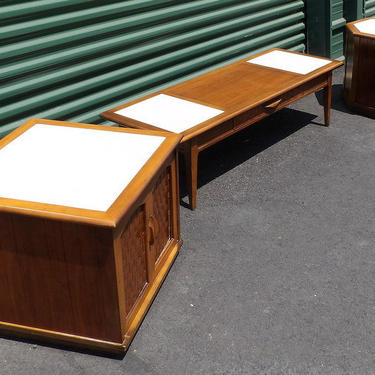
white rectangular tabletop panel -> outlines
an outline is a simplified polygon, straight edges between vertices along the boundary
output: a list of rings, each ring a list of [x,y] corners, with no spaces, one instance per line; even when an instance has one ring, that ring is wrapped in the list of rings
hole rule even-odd
[[[165,139],[164,137],[80,128],[40,124],[36,124],[0,150],[0,197],[102,211],[106,211]]]
[[[167,130],[172,132],[179,133],[191,128],[224,112],[223,111],[207,106],[163,94],[160,94],[122,109],[115,112],[116,113],[159,128]]]
[[[285,51],[275,50],[257,57],[247,61],[249,63],[282,70],[296,73],[305,75],[309,73],[326,65],[330,64],[330,61],[314,57],[301,55]]]
[[[360,32],[370,34],[375,35],[375,17],[374,19],[370,19],[360,22],[359,22],[354,25]]]

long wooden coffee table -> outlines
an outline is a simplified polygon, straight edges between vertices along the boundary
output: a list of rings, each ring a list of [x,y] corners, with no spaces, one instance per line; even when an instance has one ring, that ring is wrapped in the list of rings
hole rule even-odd
[[[324,109],[325,125],[329,126],[332,88],[332,71],[343,64],[338,61],[314,57],[309,55],[277,49],[272,49],[208,73],[102,113],[101,116],[124,126],[143,129],[166,130],[181,134],[182,138],[179,149],[184,155],[190,207],[196,209],[198,160],[199,152],[227,137],[266,117],[303,97],[322,89],[325,94]]]

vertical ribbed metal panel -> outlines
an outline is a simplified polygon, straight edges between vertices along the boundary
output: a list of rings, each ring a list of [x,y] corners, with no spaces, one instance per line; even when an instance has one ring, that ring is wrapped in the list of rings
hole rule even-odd
[[[347,22],[352,22],[357,20],[363,18],[363,16],[364,0],[344,0],[344,18],[345,18]]]
[[[375,15],[375,0],[364,0],[364,16],[367,17],[374,17]]]
[[[317,55],[338,59],[344,59],[344,32],[346,23],[346,19],[344,17],[344,0],[328,0],[322,1],[310,0],[306,0],[308,47],[308,52]]]
[[[332,0],[331,7],[331,26],[332,32],[331,36],[330,57],[334,59],[338,59],[343,60],[344,58],[344,36],[346,21],[344,17],[344,0]]]
[[[190,1],[156,0],[99,1],[89,0],[51,0],[28,1],[6,0],[0,2],[0,136],[10,131],[30,117],[38,117],[96,123],[101,123],[98,113],[111,107],[249,55],[275,46],[301,51],[305,49],[304,4],[303,0],[198,0]]]

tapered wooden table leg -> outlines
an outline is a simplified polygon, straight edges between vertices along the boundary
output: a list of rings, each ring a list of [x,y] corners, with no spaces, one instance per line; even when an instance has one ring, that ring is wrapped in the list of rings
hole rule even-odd
[[[331,109],[332,93],[332,73],[329,73],[327,81],[328,81],[327,85],[324,89],[324,115],[325,125],[328,127],[330,124],[330,113]]]
[[[189,203],[191,210],[195,210],[197,203],[197,184],[198,162],[198,155],[199,151],[197,145],[193,142],[187,142],[184,148],[184,155],[186,170],[186,180],[188,191],[189,199]]]

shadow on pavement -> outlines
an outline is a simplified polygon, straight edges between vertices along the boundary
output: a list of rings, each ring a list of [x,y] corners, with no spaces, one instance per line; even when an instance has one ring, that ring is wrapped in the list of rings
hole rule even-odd
[[[334,84],[332,87],[332,103],[331,108],[338,111],[349,114],[354,114],[346,105],[344,101],[343,94],[343,84]],[[321,90],[317,92],[316,91],[315,95],[318,101],[321,106],[324,106],[324,99],[323,90]]]
[[[288,108],[284,109],[238,133],[228,138],[205,150],[199,154],[198,179],[198,187],[205,185],[216,178],[246,161],[273,145],[282,140],[311,123],[318,116],[308,113]],[[187,192],[185,178],[185,169],[182,155],[180,161],[180,198],[187,197]],[[189,207],[186,203],[180,199],[180,203],[185,207]],[[321,126],[321,124],[314,124]]]
[[[93,350],[76,347],[60,344],[54,344],[51,342],[44,341],[36,339],[20,338],[21,337],[9,336],[0,334],[0,338],[3,339],[24,343],[31,345],[37,349],[38,346],[62,350],[71,352],[91,355],[106,358],[114,359],[119,360],[123,360],[127,352],[126,350],[124,353],[118,354],[114,354],[106,352],[101,352],[97,350]]]

